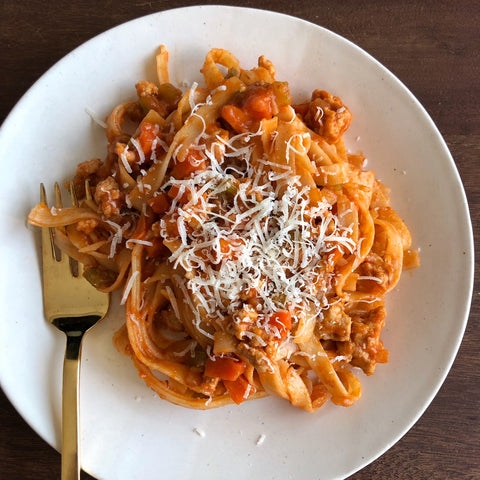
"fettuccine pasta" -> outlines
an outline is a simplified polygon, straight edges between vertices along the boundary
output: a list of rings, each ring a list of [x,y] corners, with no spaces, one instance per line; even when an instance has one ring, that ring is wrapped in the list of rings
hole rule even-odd
[[[108,151],[105,160],[95,159],[79,164],[73,183],[80,201],[78,207],[52,208],[40,203],[29,213],[30,224],[55,228],[58,247],[83,264],[85,277],[102,292],[120,291],[126,314],[125,324],[114,336],[115,347],[131,358],[141,377],[161,398],[188,408],[207,409],[272,395],[286,399],[294,406],[313,412],[329,399],[337,405],[350,406],[361,397],[361,386],[354,370],[373,375],[377,363],[386,363],[389,355],[380,338],[385,321],[385,295],[396,286],[403,269],[419,265],[418,251],[412,250],[409,230],[390,205],[388,188],[376,179],[373,171],[364,170],[365,157],[347,152],[342,138],[351,123],[352,114],[339,98],[323,90],[315,90],[307,103],[293,104],[287,83],[275,79],[275,67],[262,55],[256,67],[245,71],[230,51],[211,49],[202,68],[205,86],[194,84],[185,92],[169,83],[168,52],[162,45],[156,58],[158,83],[142,81],[136,85],[137,100],[117,105],[106,121]]]

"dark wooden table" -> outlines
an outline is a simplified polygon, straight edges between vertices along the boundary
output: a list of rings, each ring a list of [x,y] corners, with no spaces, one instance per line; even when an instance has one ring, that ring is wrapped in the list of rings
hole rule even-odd
[[[426,108],[446,140],[461,175],[469,202],[473,226],[476,234],[480,225],[480,136],[479,121],[480,67],[479,44],[480,4],[477,0],[441,1],[408,0],[404,2],[380,0],[325,0],[317,2],[310,0],[265,0],[224,2],[228,4],[269,9],[297,16],[323,26],[351,40],[369,52],[401,79]],[[454,365],[441,389],[426,412],[405,437],[379,459],[351,477],[355,480],[387,479],[414,480],[434,479],[465,480],[480,479],[480,380],[480,285],[476,276],[471,313],[464,339]],[[0,0],[0,122],[37,78],[54,63],[70,51],[96,34],[133,18],[169,8],[196,4],[188,1],[168,1],[118,0],[111,2],[54,0],[50,1],[28,0],[22,2]],[[19,479],[49,480],[60,477],[60,455],[33,432],[1,392],[0,397],[0,478],[4,480]],[[89,475],[82,473],[82,479],[92,479]],[[476,255],[477,268],[480,256]]]

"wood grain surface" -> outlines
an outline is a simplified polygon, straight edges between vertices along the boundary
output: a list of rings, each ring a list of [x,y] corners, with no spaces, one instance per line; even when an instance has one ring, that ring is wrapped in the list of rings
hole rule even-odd
[[[480,3],[474,0],[444,1],[327,0],[315,2],[311,0],[228,1],[224,4],[268,9],[297,16],[332,30],[362,47],[400,78],[425,107],[443,135],[452,153],[466,190],[475,234],[480,226],[480,138],[479,119],[480,71],[479,45]],[[425,413],[411,430],[395,445],[377,460],[352,476],[350,480],[392,479],[407,480],[469,480],[480,479],[480,428],[479,415],[480,379],[480,284],[476,267],[476,279],[469,322],[456,360],[443,386]],[[174,7],[192,5],[196,2],[177,1],[111,0],[104,1],[26,0],[22,2],[0,0],[0,123],[27,89],[52,65],[71,50],[97,34],[133,18]],[[41,480],[60,478],[60,455],[43,441],[18,414],[5,396],[0,393],[0,478],[4,480],[30,479]],[[89,475],[82,473],[82,479],[93,479]],[[0,159],[3,175],[5,159]],[[475,249],[480,250],[476,234]],[[169,479],[164,471],[160,478]],[[253,472],[244,478],[255,478]]]

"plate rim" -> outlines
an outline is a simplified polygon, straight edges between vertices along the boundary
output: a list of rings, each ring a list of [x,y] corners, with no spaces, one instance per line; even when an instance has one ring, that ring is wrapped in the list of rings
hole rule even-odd
[[[407,426],[391,438],[392,440],[373,456],[367,458],[364,463],[351,471],[347,476],[360,470],[380,457],[403,437],[416,423],[430,405],[445,381],[458,354],[469,319],[473,296],[475,263],[474,240],[472,222],[466,192],[458,168],[445,140],[435,123],[426,109],[404,83],[394,74],[367,51],[350,40],[323,26],[302,18],[279,12],[261,8],[241,7],[222,5],[195,5],[172,8],[134,18],[110,28],[90,38],[63,56],[52,65],[25,91],[5,118],[0,127],[0,151],[6,139],[7,131],[12,119],[38,87],[55,71],[62,68],[64,62],[81,49],[88,48],[89,44],[93,43],[103,36],[109,35],[112,31],[124,28],[128,29],[131,24],[144,21],[149,18],[164,16],[173,11],[201,10],[240,10],[282,17],[299,22],[307,23],[348,44],[362,54],[403,90],[413,102],[416,108],[420,110],[424,119],[428,120],[431,130],[435,133],[436,139],[449,160],[451,170],[455,177],[455,183],[462,200],[462,207],[464,211],[465,235],[468,244],[467,259],[468,273],[468,289],[465,293],[464,311],[462,315],[462,325],[459,329],[456,341],[452,344],[448,367],[443,370],[434,388],[431,389],[428,399],[417,411],[412,422],[407,422]],[[0,368],[0,386],[8,399],[23,419],[32,429],[39,436],[52,447],[57,448],[51,441],[35,429],[31,422],[18,407],[13,394],[4,383],[2,372],[4,368]]]

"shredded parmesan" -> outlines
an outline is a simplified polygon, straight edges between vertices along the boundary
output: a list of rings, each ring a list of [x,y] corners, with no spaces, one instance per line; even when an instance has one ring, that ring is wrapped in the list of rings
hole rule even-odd
[[[319,106],[316,107],[316,112],[313,119],[321,125],[323,124],[322,119],[324,115],[324,110]]]
[[[383,284],[383,280],[380,278],[373,276],[358,276],[358,280],[367,280],[374,281],[380,284]]]
[[[133,272],[128,281],[125,287],[121,301],[121,305],[125,304],[129,294],[137,277],[140,272],[138,270],[134,272]]]
[[[112,236],[111,241],[109,256],[109,258],[113,258],[116,252],[116,249],[117,245],[121,243],[123,238],[123,231],[122,227],[118,224],[110,220],[105,220],[105,222],[109,225],[115,230],[115,234]],[[128,228],[130,225],[129,221],[128,224],[123,228]]]
[[[90,108],[86,107],[85,106],[85,111],[90,117],[94,122],[103,128],[107,128],[107,124],[96,115]]]
[[[133,248],[132,244],[140,244],[146,246],[153,246],[153,243],[150,241],[143,240],[139,239],[128,239],[126,243],[127,248]]]
[[[179,180],[172,178],[164,184],[163,189],[176,185],[178,192],[172,203],[170,213],[177,212],[176,222],[181,244],[171,255],[170,260],[175,266],[196,274],[186,279],[178,277],[178,282],[192,311],[196,316],[198,308],[191,304],[190,291],[209,318],[232,316],[242,308],[241,294],[251,288],[255,288],[263,306],[257,313],[257,325],[265,326],[264,319],[276,311],[285,310],[313,310],[313,315],[320,315],[326,304],[324,294],[333,279],[322,271],[322,266],[333,249],[340,245],[344,252],[354,253],[356,245],[351,236],[351,229],[341,227],[329,204],[323,203],[314,206],[310,205],[309,188],[300,186],[299,178],[293,175],[288,165],[278,165],[266,159],[259,159],[260,164],[253,168],[250,164],[254,137],[262,134],[261,127],[257,132],[237,135],[227,140],[217,135],[210,149],[202,148],[199,135],[192,146],[211,160],[211,169],[192,174],[189,178]],[[293,135],[288,141],[287,150],[302,155],[306,153],[304,141],[309,139],[309,133]],[[242,333],[260,345],[266,345],[265,339],[248,330]],[[226,204],[221,201],[222,195],[230,184],[234,190]],[[172,240],[162,219],[160,233],[165,240]],[[180,201],[188,190],[191,201],[182,205]],[[220,164],[214,153],[216,147],[225,160]],[[272,171],[267,177],[263,176],[262,163]],[[196,108],[192,86],[190,93],[192,111]],[[273,327],[269,333],[280,339],[281,333]],[[187,226],[194,218],[197,226],[194,230]],[[227,255],[221,246],[223,240],[228,246]],[[200,328],[200,317],[195,321]],[[229,158],[235,159],[235,164],[230,163]],[[279,193],[280,185],[284,191]]]
[[[128,150],[128,145],[127,145],[120,155],[120,158],[125,169],[129,174],[133,172],[133,171],[130,165],[126,156],[126,154]]]
[[[139,165],[143,164],[145,161],[145,155],[141,146],[139,142],[136,138],[132,137],[131,137],[130,141],[134,146],[139,156]]]
[[[193,432],[197,434],[199,437],[204,438],[206,435],[206,433],[202,430],[196,427],[193,430]]]

